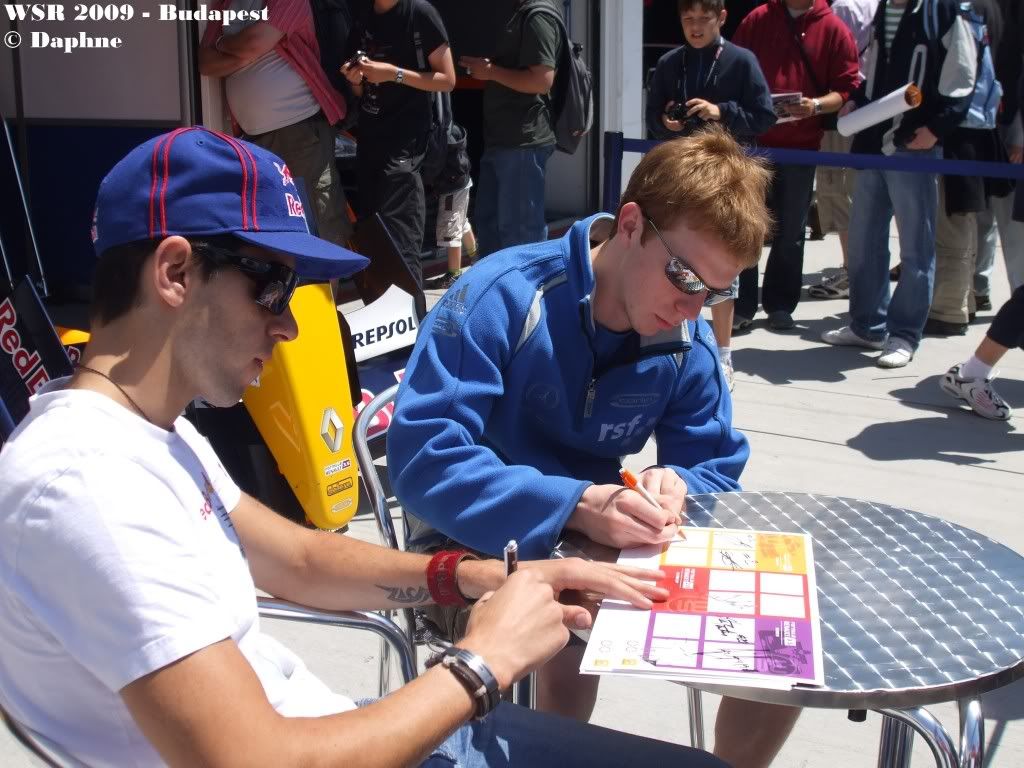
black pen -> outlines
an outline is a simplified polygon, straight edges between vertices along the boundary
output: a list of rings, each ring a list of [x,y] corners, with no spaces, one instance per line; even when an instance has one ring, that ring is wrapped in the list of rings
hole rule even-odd
[[[504,548],[504,559],[506,578],[517,570],[518,562],[518,545],[516,539],[511,539]]]

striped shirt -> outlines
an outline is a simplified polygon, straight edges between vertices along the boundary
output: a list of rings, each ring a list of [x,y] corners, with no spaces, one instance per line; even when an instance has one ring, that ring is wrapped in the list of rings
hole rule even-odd
[[[269,19],[268,23],[284,34],[274,49],[305,81],[328,121],[333,124],[341,120],[346,114],[346,105],[344,99],[330,84],[320,64],[320,54],[309,0],[266,0]],[[202,42],[203,46],[212,47],[222,31],[222,22],[210,21],[207,25]],[[214,0],[210,9],[223,10],[229,7],[231,0]]]
[[[885,51],[892,51],[892,44],[900,22],[909,3],[905,0],[902,4],[896,4],[891,0],[886,0],[885,15]]]

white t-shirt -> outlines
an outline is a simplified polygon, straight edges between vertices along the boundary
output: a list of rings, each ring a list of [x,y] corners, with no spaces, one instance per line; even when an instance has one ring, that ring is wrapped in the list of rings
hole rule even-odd
[[[253,667],[274,707],[285,716],[318,716],[354,708],[352,701],[329,691],[294,654],[260,631],[254,584],[229,515],[241,496],[205,439],[182,417],[172,433],[159,429],[103,395],[85,390],[64,390],[65,379],[52,382],[32,398],[30,412],[0,452],[0,700],[15,718],[90,766],[152,766],[164,764],[137,727],[118,693],[126,684],[213,643],[231,637]]]
[[[246,134],[256,136],[291,125],[314,115],[320,110],[320,105],[302,76],[284,59],[273,48],[224,80],[226,97],[233,116]],[[229,7],[237,11],[257,11],[265,6],[264,0],[233,0]],[[226,35],[238,34],[256,21],[233,22],[223,30]]]

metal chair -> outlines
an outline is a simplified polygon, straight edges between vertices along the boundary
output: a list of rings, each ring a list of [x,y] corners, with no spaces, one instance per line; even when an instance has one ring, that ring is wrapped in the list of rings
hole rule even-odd
[[[375,464],[368,437],[369,426],[379,412],[394,402],[398,389],[397,384],[376,395],[359,413],[353,427],[353,442],[360,471],[382,542],[396,551],[402,549],[388,502]],[[413,608],[401,609],[406,637],[414,650],[418,643],[434,646],[445,646],[451,643],[436,634],[421,621],[417,624],[417,615]],[[531,674],[512,687],[512,702],[535,709],[536,701],[535,674]],[[390,669],[388,648],[382,646],[379,685],[381,692],[388,689]],[[407,541],[409,531],[404,512],[401,517],[403,529],[402,542]],[[389,617],[395,612],[384,612]]]
[[[261,617],[368,631],[378,634],[390,654],[394,650],[403,684],[410,682],[417,674],[414,651],[402,629],[392,621],[376,612],[358,611],[328,611],[311,608],[288,601],[270,597],[258,597],[258,606]],[[26,728],[0,706],[0,715],[7,729],[40,764],[52,768],[86,768],[83,764],[65,753],[56,744]]]

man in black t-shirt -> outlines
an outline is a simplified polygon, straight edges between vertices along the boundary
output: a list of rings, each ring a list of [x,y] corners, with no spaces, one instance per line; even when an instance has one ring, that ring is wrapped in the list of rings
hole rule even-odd
[[[489,58],[463,56],[458,60],[470,76],[486,82],[484,92],[484,152],[481,158],[474,224],[482,255],[514,245],[538,241],[547,238],[544,200],[546,164],[555,147],[551,94],[562,45],[562,34],[556,18],[549,13],[531,11],[534,6],[547,4],[553,13],[561,13],[545,0],[521,0],[499,37],[494,55]]]
[[[418,283],[422,286],[422,270],[419,260],[425,222],[425,197],[420,172],[432,119],[432,92],[453,90],[456,76],[447,34],[438,12],[425,0],[374,0],[357,15],[350,49],[363,51],[365,55],[344,65],[343,71],[361,98],[357,152],[357,179],[362,217],[379,213]]]

